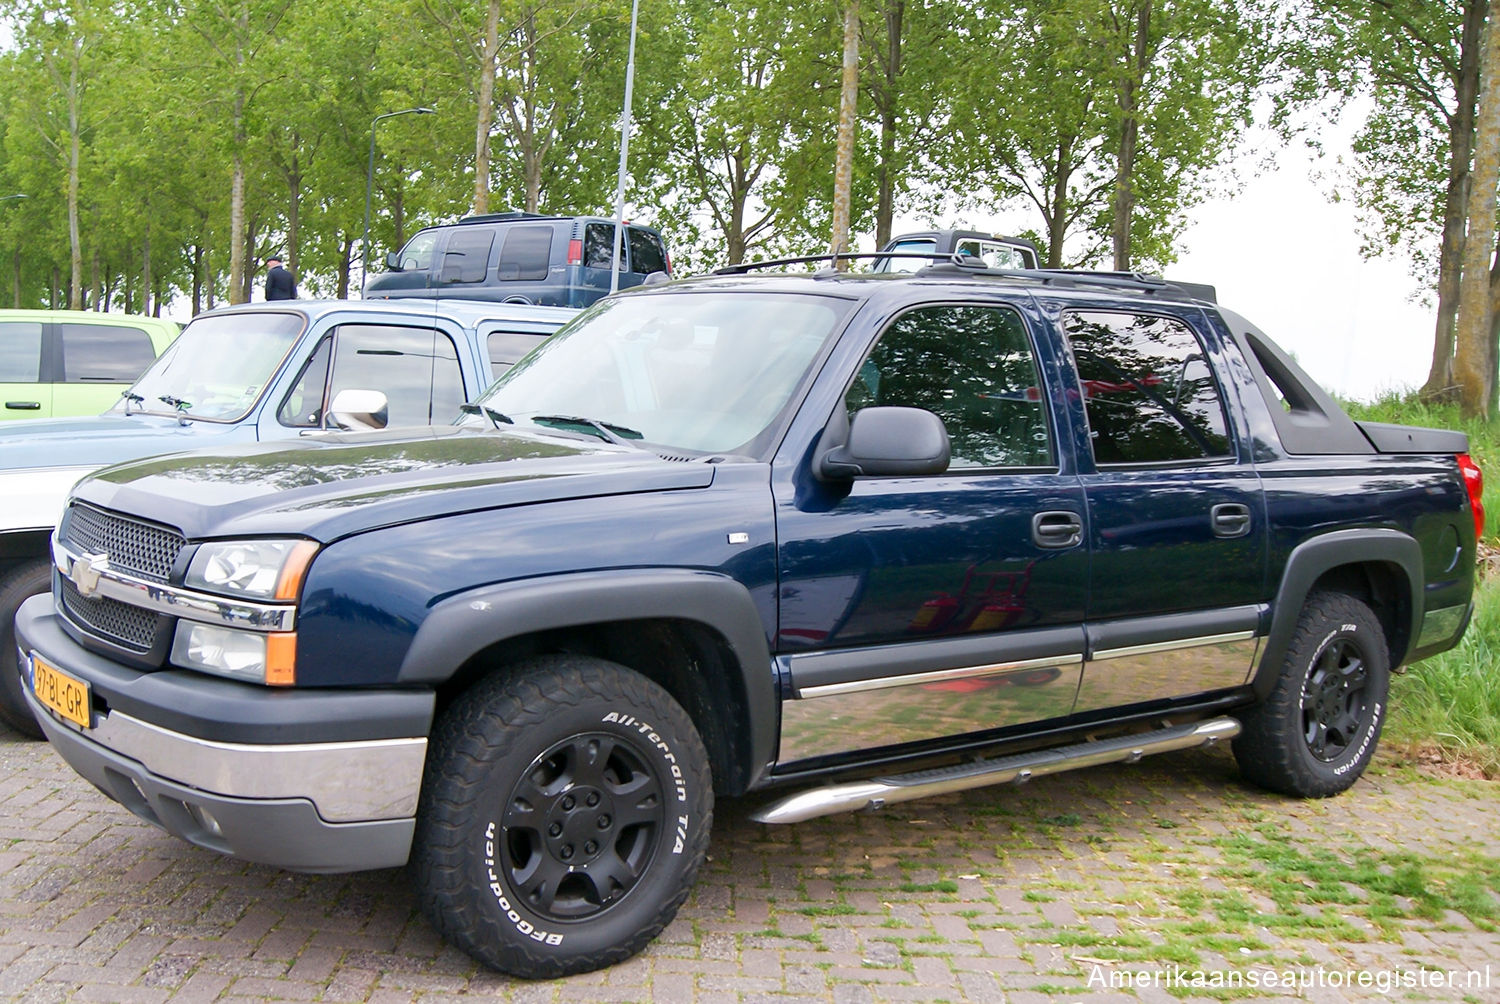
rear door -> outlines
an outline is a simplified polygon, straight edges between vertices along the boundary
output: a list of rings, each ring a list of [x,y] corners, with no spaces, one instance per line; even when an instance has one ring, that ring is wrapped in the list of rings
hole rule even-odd
[[[126,324],[65,321],[54,324],[61,365],[53,390],[53,412],[55,416],[88,415],[101,413],[116,403],[122,391],[130,387],[155,359],[155,351],[149,334],[142,328]]]
[[[50,417],[52,408],[52,387],[42,381],[44,355],[49,341],[46,337],[47,325],[40,321],[26,320],[0,320],[0,419]]]
[[[1250,459],[1246,436],[1229,418],[1236,414],[1215,371],[1223,372],[1223,358],[1192,322],[1200,312],[1128,304],[1086,309],[1062,306],[1059,322],[1072,352],[1086,429],[1080,449],[1083,488],[1087,499],[1092,557],[1088,618],[1089,658],[1075,711],[1081,712],[1193,695],[1244,684],[1250,669],[1265,608],[1266,519],[1259,477]]]

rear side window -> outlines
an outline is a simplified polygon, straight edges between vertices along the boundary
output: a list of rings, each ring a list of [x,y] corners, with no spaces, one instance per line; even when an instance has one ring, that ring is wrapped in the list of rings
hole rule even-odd
[[[1021,318],[1011,309],[967,306],[934,306],[911,310],[894,320],[861,367],[845,398],[850,415],[868,406],[904,406],[927,409],[942,419],[950,438],[950,469],[1052,466],[1052,452],[1034,355]]]
[[[584,239],[583,260],[584,267],[609,268],[613,259],[614,239],[615,228],[612,224],[594,223],[586,226]]]
[[[648,274],[659,271],[666,272],[667,268],[664,251],[660,239],[652,233],[635,228],[628,228],[631,268],[633,272]]]
[[[330,401],[344,389],[364,389],[382,391],[388,399],[388,426],[443,424],[455,417],[464,399],[461,374],[452,340],[442,332],[431,329],[373,325],[348,325],[338,328],[328,395]]]
[[[465,227],[457,229],[451,236],[445,255],[440,281],[444,283],[478,283],[484,281],[491,249],[495,235],[493,229],[486,227]]]
[[[541,226],[512,226],[506,231],[497,270],[497,278],[502,281],[517,280],[537,281],[547,279],[554,229],[551,225]]]
[[[497,378],[509,369],[545,338],[545,335],[527,333],[496,331],[487,335],[487,350],[491,365],[493,377]]]
[[[40,377],[42,326],[40,322],[21,321],[17,322],[0,322],[0,383],[37,383]]]
[[[102,382],[133,383],[156,358],[149,336],[143,329],[125,326],[66,322],[59,325],[62,341],[65,382]]]
[[[1064,313],[1063,326],[1070,343],[1084,395],[1094,458],[1098,464],[1186,461],[1229,456],[1231,452],[1222,400],[1198,336],[1181,320],[1153,315],[1106,312]]]

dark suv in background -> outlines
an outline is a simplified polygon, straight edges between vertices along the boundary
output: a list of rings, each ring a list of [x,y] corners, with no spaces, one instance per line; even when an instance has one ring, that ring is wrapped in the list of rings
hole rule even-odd
[[[552,216],[515,212],[467,217],[454,224],[427,228],[415,234],[402,250],[387,255],[389,271],[368,276],[362,293],[366,298],[451,297],[579,308],[588,306],[610,291],[615,221],[598,217]],[[660,234],[654,229],[627,223],[623,265],[618,288],[637,286],[654,271],[670,275],[670,261]]]

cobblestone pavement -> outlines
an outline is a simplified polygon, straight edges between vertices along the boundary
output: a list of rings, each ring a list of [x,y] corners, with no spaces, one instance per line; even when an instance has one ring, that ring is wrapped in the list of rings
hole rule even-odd
[[[1345,797],[1312,803],[1277,798],[1244,788],[1223,751],[1189,753],[899,806],[880,814],[839,816],[776,829],[748,821],[752,801],[721,802],[709,863],[679,917],[643,955],[606,971],[553,982],[523,983],[482,970],[437,939],[415,910],[403,871],[312,877],[239,863],[189,847],[139,821],[73,775],[49,747],[0,732],[0,1000],[434,1002],[473,997],[519,1001],[818,1002],[933,1001],[1158,1001],[1215,998],[1192,982],[1257,977],[1259,989],[1230,993],[1257,1000],[1500,1000],[1500,835],[1495,824],[1500,784],[1428,779],[1386,759]],[[1481,972],[1481,986],[1469,989],[1432,986],[1448,970]],[[1265,989],[1266,973],[1309,983],[1303,990]],[[1381,980],[1414,982],[1379,995]]]

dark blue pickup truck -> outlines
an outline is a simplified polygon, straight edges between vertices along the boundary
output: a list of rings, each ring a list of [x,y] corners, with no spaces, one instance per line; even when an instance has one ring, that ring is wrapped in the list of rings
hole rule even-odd
[[[412,864],[423,909],[442,934],[490,966],[529,978],[583,971],[623,959],[651,941],[684,901],[708,846],[714,798],[767,789],[756,817],[775,824],[1229,740],[1245,777],[1272,790],[1317,798],[1347,789],[1368,765],[1384,720],[1392,669],[1457,644],[1470,617],[1481,479],[1460,433],[1353,422],[1260,331],[1195,288],[1134,275],[995,270],[959,258],[906,274],[782,273],[749,269],[636,290],[602,301],[512,368],[455,427],[362,433],[164,458],[107,468],[77,485],[53,541],[54,591],[23,604],[15,624],[26,694],[53,744],[77,771],[137,814],[196,845],[292,869],[334,871]]]

